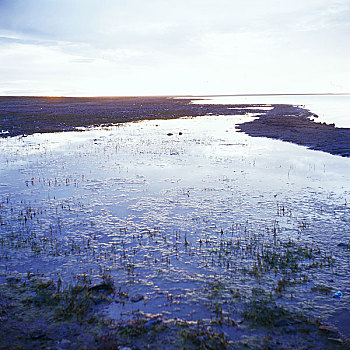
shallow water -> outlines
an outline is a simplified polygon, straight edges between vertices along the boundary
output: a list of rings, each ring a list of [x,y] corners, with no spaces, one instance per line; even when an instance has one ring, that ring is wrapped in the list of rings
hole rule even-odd
[[[235,131],[235,125],[254,116],[245,116],[215,116],[129,123],[107,128],[95,128],[79,132],[34,135],[0,140],[0,205],[1,225],[0,266],[2,270],[25,272],[41,272],[65,281],[91,279],[93,284],[99,282],[103,274],[111,274],[120,293],[106,311],[113,318],[129,317],[130,313],[138,309],[148,313],[184,318],[188,320],[209,319],[213,316],[213,300],[218,298],[218,284],[221,303],[235,316],[236,308],[226,301],[233,299],[228,290],[238,290],[249,296],[252,288],[258,286],[272,291],[279,276],[269,271],[260,280],[248,273],[253,269],[256,251],[250,247],[263,247],[277,240],[286,241],[290,239],[301,246],[308,244],[323,255],[332,256],[334,262],[331,267],[298,272],[295,278],[307,273],[310,281],[298,284],[293,289],[293,299],[288,293],[280,296],[279,302],[326,318],[335,310],[349,306],[349,250],[336,245],[350,240],[349,220],[350,185],[348,179],[350,160],[276,140],[250,137]],[[311,289],[317,283],[345,293],[339,301],[328,294],[312,293]],[[121,298],[125,292],[131,297],[141,294],[145,299],[136,302]],[[241,241],[238,248],[233,244]]]

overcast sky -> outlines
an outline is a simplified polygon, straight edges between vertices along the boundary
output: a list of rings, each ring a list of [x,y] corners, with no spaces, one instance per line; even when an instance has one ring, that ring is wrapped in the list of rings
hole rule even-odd
[[[58,95],[75,96],[201,94],[280,93],[329,92],[350,92],[350,0],[295,0],[291,1],[271,0],[72,0],[0,0],[0,95]]]

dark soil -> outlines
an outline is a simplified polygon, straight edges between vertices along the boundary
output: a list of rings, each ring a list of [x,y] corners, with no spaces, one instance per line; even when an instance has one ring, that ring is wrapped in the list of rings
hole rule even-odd
[[[290,142],[307,147],[310,149],[322,151],[335,155],[346,157],[350,157],[350,128],[338,128],[333,125],[335,124],[318,123],[313,119],[318,117],[305,109],[293,106],[285,105],[275,105],[273,110],[259,116],[255,120],[237,125],[238,130],[244,132],[249,135],[255,137],[266,137]]]
[[[102,98],[71,98],[61,97],[57,98],[37,97],[0,97],[0,136],[5,137],[9,136],[28,135],[38,132],[42,133],[75,130],[76,127],[84,127],[114,124],[149,119],[168,119],[172,118],[202,116],[210,114],[221,115],[245,114],[248,110],[230,110],[228,105],[199,105],[190,103],[195,99],[179,99],[164,97],[124,97]],[[249,107],[244,104],[238,107]],[[1,131],[9,131],[1,135]]]

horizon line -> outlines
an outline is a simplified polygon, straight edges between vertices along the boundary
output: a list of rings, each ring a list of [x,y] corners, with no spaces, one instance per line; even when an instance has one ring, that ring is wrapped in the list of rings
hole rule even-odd
[[[350,95],[350,92],[333,93],[328,92],[324,93],[255,93],[233,94],[184,94],[154,95],[100,95],[90,96],[78,95],[74,96],[60,95],[0,95],[0,98],[62,98],[125,98],[140,97],[144,98],[151,97],[186,97],[190,98],[203,97],[230,97],[265,96],[333,96]]]

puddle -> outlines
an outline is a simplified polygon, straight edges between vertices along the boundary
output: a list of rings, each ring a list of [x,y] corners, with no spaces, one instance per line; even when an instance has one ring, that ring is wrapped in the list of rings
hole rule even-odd
[[[116,284],[116,290],[131,297],[126,299],[117,297],[105,312],[114,319],[127,318],[136,310],[154,314],[161,313],[170,318],[177,317],[189,320],[210,319],[215,314],[213,304],[218,297],[230,313],[238,306],[228,303],[234,291],[239,290],[242,295],[250,295],[253,288],[263,288],[267,291],[275,291],[276,283],[283,275],[269,266],[261,278],[254,275],[257,259],[278,247],[288,250],[292,245],[300,261],[300,270],[287,274],[293,281],[293,292],[287,288],[277,300],[292,308],[326,318],[335,310],[349,306],[349,296],[346,292],[341,300],[332,299],[332,293],[319,293],[317,287],[326,286],[332,291],[349,289],[349,249],[338,247],[339,243],[349,242],[350,162],[346,159],[276,140],[253,138],[235,131],[235,125],[247,120],[246,116],[208,116],[197,118],[144,121],[82,131],[0,139],[0,234],[2,239],[0,247],[0,266],[2,270],[24,272],[36,270],[66,282],[87,278],[97,283],[104,274],[111,274]],[[303,251],[306,244],[313,254]],[[139,294],[144,297],[139,300],[131,298]],[[312,269],[313,259],[318,268]]]

